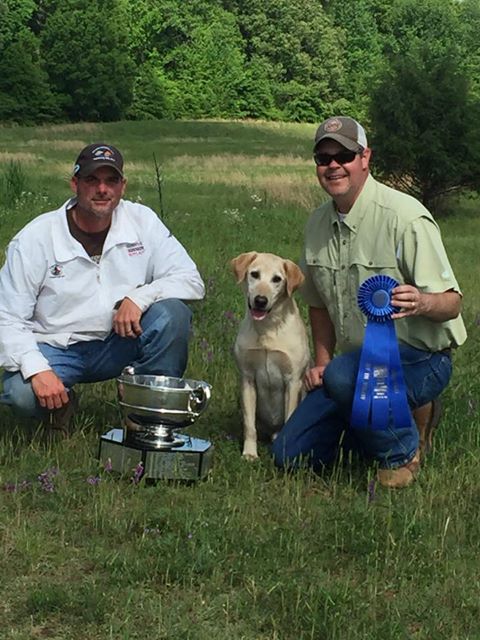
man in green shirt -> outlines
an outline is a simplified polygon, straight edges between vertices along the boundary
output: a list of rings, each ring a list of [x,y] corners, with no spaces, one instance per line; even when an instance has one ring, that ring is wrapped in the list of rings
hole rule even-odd
[[[391,304],[400,310],[393,314],[410,408],[423,420],[431,418],[433,402],[449,382],[451,374],[451,350],[466,341],[466,332],[460,315],[461,293],[445,252],[438,227],[430,213],[415,199],[377,182],[368,172],[371,153],[363,127],[351,118],[340,116],[330,118],[319,126],[315,136],[314,155],[319,183],[331,198],[313,213],[306,225],[302,266],[306,279],[301,293],[308,305],[315,355],[315,364],[306,374],[305,384],[309,393],[288,421],[273,444],[275,463],[282,467],[291,467],[306,459],[316,470],[334,460],[343,431],[355,447],[379,463],[378,481],[385,486],[398,487],[410,484],[419,468],[420,450],[419,434],[413,415],[409,428],[395,428],[392,423],[381,429],[351,429],[349,423],[366,321],[357,303],[358,287],[373,274],[389,275],[401,284],[392,291]]]

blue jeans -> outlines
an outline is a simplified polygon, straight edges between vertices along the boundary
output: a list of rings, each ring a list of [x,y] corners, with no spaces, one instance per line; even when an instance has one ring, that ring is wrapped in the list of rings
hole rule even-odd
[[[342,435],[347,446],[376,461],[384,468],[394,468],[405,465],[414,457],[419,444],[418,432],[413,417],[409,428],[396,428],[390,423],[385,430],[353,429],[349,424],[361,351],[358,350],[335,357],[325,370],[323,386],[309,392],[279,433],[272,446],[275,465],[284,468],[295,468],[303,462],[317,471],[333,461],[337,455]],[[431,353],[400,344],[400,354],[410,408],[422,406],[437,397],[448,384],[452,370],[451,357],[448,351]]]
[[[142,334],[136,338],[123,338],[112,331],[106,339],[75,343],[66,348],[54,347],[45,343],[39,343],[38,347],[67,389],[71,388],[77,383],[97,382],[117,377],[126,365],[132,365],[137,373],[181,377],[187,365],[191,312],[187,305],[174,298],[160,301],[150,306],[141,318]],[[40,407],[29,381],[25,381],[20,372],[5,372],[3,378],[3,393],[0,397],[0,402],[10,405],[15,412],[24,417],[34,417],[42,419],[46,411]]]

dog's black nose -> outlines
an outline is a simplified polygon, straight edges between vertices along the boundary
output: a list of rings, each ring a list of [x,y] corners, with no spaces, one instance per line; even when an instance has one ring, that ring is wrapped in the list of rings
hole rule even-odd
[[[265,309],[268,303],[268,298],[264,296],[257,295],[254,299],[255,308],[260,309]]]

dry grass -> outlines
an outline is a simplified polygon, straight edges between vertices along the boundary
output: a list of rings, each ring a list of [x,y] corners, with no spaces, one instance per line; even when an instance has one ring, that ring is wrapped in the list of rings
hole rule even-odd
[[[287,155],[269,156],[265,155],[251,156],[244,154],[222,154],[199,156],[184,154],[167,161],[161,166],[162,171],[169,173],[184,172],[188,178],[197,181],[217,182],[214,179],[210,180],[208,173],[213,178],[220,175],[225,179],[241,169],[245,173],[253,173],[262,167],[267,174],[277,167],[307,169],[312,166],[312,162],[299,156]],[[128,173],[137,175],[154,170],[153,158],[151,161],[131,162],[127,161]]]
[[[101,130],[100,124],[92,123],[78,123],[74,124],[50,124],[41,126],[34,128],[40,133],[46,132],[57,133],[65,133],[69,134],[73,132],[78,133],[92,134],[93,133]]]
[[[76,139],[62,140],[50,140],[47,138],[38,138],[27,140],[23,145],[27,147],[29,146],[42,147],[51,154],[51,150],[71,150],[77,153],[85,146],[90,143],[88,141]]]
[[[64,181],[69,181],[72,175],[74,164],[74,160],[73,156],[71,162],[61,162],[49,163],[49,166],[45,168],[43,173],[48,176],[55,175],[56,177],[60,176]]]
[[[35,154],[27,152],[0,152],[0,163],[5,163],[13,161],[23,162],[28,163],[32,163],[38,161],[38,156]]]
[[[237,169],[242,166],[246,169],[263,167],[267,170],[274,167],[295,167],[308,168],[312,166],[312,160],[290,154],[286,154],[274,156],[266,155],[258,155],[254,156],[243,154],[231,154],[226,153],[222,154],[201,156],[184,155],[178,156],[169,162],[167,166],[176,169],[190,169],[194,165],[196,172],[228,173],[232,168]]]
[[[300,176],[295,177],[284,173],[283,175],[271,176],[256,182],[256,187],[268,195],[269,199],[279,203],[295,205],[296,207],[310,211],[318,204],[318,199],[320,196],[319,189],[312,180],[306,179]]]
[[[260,119],[242,118],[238,119],[234,118],[230,119],[214,118],[201,118],[196,120],[196,122],[215,123],[228,123],[226,124],[237,123],[243,125],[248,125],[249,128],[257,128],[281,131],[283,136],[286,133],[292,132],[293,134],[298,135],[298,131],[307,131],[311,138],[312,138],[317,125],[309,123],[294,123],[282,121],[273,121]]]
[[[253,193],[263,195],[271,201],[286,204],[293,204],[301,208],[311,209],[315,202],[316,182],[312,174],[311,161],[295,155],[281,155],[273,156],[261,155],[253,157],[243,154],[220,154],[201,157],[182,155],[172,160],[166,167],[167,175],[169,170],[184,171],[189,182],[200,184],[220,184],[228,186],[244,187]]]
[[[243,187],[253,194],[257,194],[271,201],[284,204],[291,204],[310,210],[316,203],[319,196],[311,161],[296,155],[284,155],[270,156],[266,155],[252,156],[244,154],[224,154],[202,156],[183,155],[173,158],[161,166],[162,174],[166,181],[180,181],[195,184],[212,184],[233,187]],[[154,161],[127,163],[126,174],[143,183],[155,185]]]

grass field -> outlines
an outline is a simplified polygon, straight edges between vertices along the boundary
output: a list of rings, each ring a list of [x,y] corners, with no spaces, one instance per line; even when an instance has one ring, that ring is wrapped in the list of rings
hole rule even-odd
[[[266,250],[297,260],[301,249],[303,225],[310,210],[322,197],[311,159],[312,125],[221,122],[130,122],[23,128],[0,127],[0,249],[29,219],[60,204],[69,197],[68,177],[80,147],[98,139],[114,143],[125,153],[129,198],[160,209],[153,155],[161,170],[164,220],[196,260],[207,285],[207,298],[196,306],[188,377],[203,379],[213,384],[212,404],[191,432],[215,442],[215,465],[207,480],[196,484],[158,483],[153,486],[132,482],[133,472],[120,479],[100,467],[96,458],[99,435],[120,422],[113,382],[82,387],[76,432],[70,440],[46,445],[33,426],[17,423],[5,407],[0,407],[0,639],[114,640],[225,640],[480,639],[479,518],[480,485],[479,376],[478,368],[480,305],[476,291],[480,277],[476,248],[480,231],[477,199],[451,201],[452,215],[439,221],[450,258],[465,295],[464,313],[469,339],[455,356],[455,375],[444,397],[445,413],[434,449],[413,488],[393,493],[372,484],[374,470],[359,461],[342,462],[321,478],[304,471],[291,478],[276,472],[265,448],[258,463],[252,465],[240,459],[238,383],[231,351],[243,303],[228,267],[229,259],[246,250]]]

